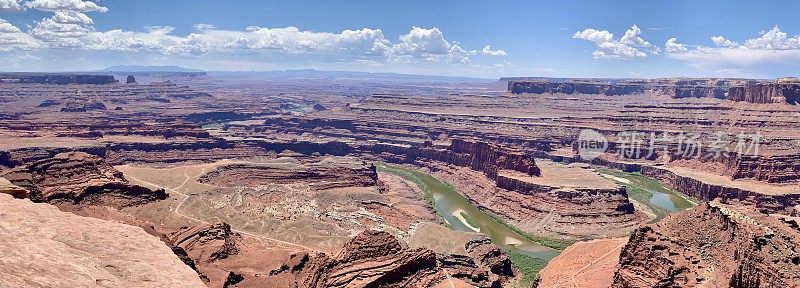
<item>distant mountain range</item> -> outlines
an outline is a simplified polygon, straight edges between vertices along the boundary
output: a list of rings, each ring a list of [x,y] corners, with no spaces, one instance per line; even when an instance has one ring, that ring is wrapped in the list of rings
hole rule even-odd
[[[485,83],[496,82],[496,79],[450,76],[426,75],[404,74],[399,73],[379,72],[343,71],[329,71],[310,69],[302,69],[298,70],[251,71],[208,71],[208,75],[220,77],[262,77],[276,79],[343,79],[385,82],[411,82],[422,83],[426,82],[449,83]]]
[[[162,76],[187,75],[191,76],[208,75],[220,77],[247,78],[296,79],[336,79],[341,80],[346,79],[353,80],[385,82],[411,82],[422,83],[427,82],[450,83],[485,83],[498,81],[495,79],[449,76],[403,74],[399,73],[377,72],[345,71],[329,71],[309,69],[289,70],[257,71],[206,71],[197,69],[193,69],[170,65],[164,66],[122,65],[118,65],[90,72],[102,72],[122,74],[147,76],[158,75]]]
[[[111,66],[101,70],[96,71],[99,72],[181,72],[185,73],[200,72],[204,72],[203,70],[193,69],[170,65],[164,66],[154,66],[132,65],[118,65],[116,66]]]

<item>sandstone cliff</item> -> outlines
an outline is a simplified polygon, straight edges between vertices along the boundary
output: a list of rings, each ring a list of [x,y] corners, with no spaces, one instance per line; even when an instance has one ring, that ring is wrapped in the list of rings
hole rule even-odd
[[[297,161],[282,163],[260,164],[229,164],[218,167],[200,176],[198,182],[221,186],[251,186],[266,185],[270,183],[291,183],[305,181],[312,182],[311,187],[320,190],[349,187],[371,187],[377,185],[378,175],[374,165],[352,158],[350,163],[338,163],[338,165],[324,159],[318,162],[304,163]]]
[[[508,91],[515,94],[527,93],[536,94],[554,93],[573,94],[585,94],[606,95],[610,96],[621,95],[640,94],[645,92],[647,86],[643,84],[633,84],[593,82],[582,83],[580,82],[559,82],[537,81],[508,81]]]
[[[551,81],[544,79],[537,80],[508,80],[508,92],[515,94],[527,93],[532,94],[572,94],[605,95],[609,96],[651,93],[655,95],[662,95],[674,98],[715,98],[754,103],[785,103],[794,104],[800,101],[800,83],[784,83],[776,81],[748,81],[737,79],[653,79],[631,80],[581,79],[555,79]]]
[[[73,84],[108,84],[117,83],[114,77],[110,75],[73,74],[41,73],[7,73],[3,74],[0,74],[0,83],[26,83],[49,84],[56,84],[60,85]]]
[[[3,176],[12,183],[28,190],[31,200],[41,202],[75,204],[85,202],[101,205],[120,207],[141,204],[166,198],[168,194],[162,189],[154,190],[141,186],[129,184],[121,173],[106,163],[102,158],[82,152],[67,152],[58,154],[53,157],[33,162],[26,166],[20,166],[5,172]]]
[[[60,211],[55,207],[47,204],[33,203],[26,199],[12,199],[11,195],[0,194],[0,260],[0,287],[165,287],[205,287],[198,275],[187,266],[163,243],[140,228],[98,219],[83,217]]]
[[[381,154],[402,162],[412,162],[419,158],[439,161],[458,166],[466,167],[484,173],[487,177],[497,180],[500,170],[509,170],[523,173],[528,176],[540,176],[540,171],[535,162],[534,156],[523,151],[516,150],[489,142],[461,139],[452,139],[451,145],[446,149],[442,149],[429,146],[408,146],[384,144],[377,144],[366,148],[372,153]]]
[[[240,251],[240,246],[236,243],[241,241],[241,235],[232,231],[230,226],[226,223],[220,222],[205,224],[185,228],[165,236],[165,240],[172,248],[176,254],[184,256],[182,260],[190,267],[194,268],[207,283],[211,287],[223,287],[230,275],[235,273],[221,266],[218,261],[237,255]]]
[[[791,213],[795,206],[800,204],[800,194],[768,194],[763,191],[753,191],[746,188],[741,188],[707,183],[691,177],[679,175],[664,168],[649,166],[641,166],[641,175],[655,178],[665,183],[676,190],[689,196],[708,201],[718,199],[724,202],[735,203],[741,205],[748,205],[771,212]]]
[[[294,255],[278,269],[273,271],[272,275],[291,274],[297,287],[432,287],[438,284],[462,283],[476,287],[500,287],[513,273],[507,261],[493,262],[491,255],[499,250],[487,246],[493,244],[479,243],[471,243],[467,249],[471,254],[480,256],[475,258],[465,255],[438,255],[432,251],[424,248],[408,248],[393,236],[385,232],[366,230],[347,243],[337,255],[299,253]]]
[[[7,194],[11,195],[16,198],[28,198],[28,191],[23,188],[13,184],[5,178],[0,177],[0,193]]]
[[[800,243],[800,234],[797,229],[774,217],[759,213],[747,208],[709,202],[687,211],[671,215],[656,224],[642,226],[631,235],[621,254],[618,269],[615,274],[613,287],[732,287],[743,288],[770,287],[795,287],[800,285],[800,255],[798,251]]]

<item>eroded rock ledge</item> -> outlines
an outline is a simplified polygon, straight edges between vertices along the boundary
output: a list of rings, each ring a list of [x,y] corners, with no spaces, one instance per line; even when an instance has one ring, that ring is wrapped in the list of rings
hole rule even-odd
[[[39,160],[24,166],[20,166],[5,172],[3,176],[15,185],[25,188],[29,191],[28,195],[31,200],[39,202],[74,204],[86,202],[93,204],[120,207],[143,204],[148,202],[165,199],[167,195],[163,189],[153,190],[142,186],[130,184],[121,173],[106,163],[102,158],[82,152],[64,152],[51,157]]]
[[[728,203],[736,203],[742,205],[749,205],[756,208],[771,212],[792,213],[800,203],[800,194],[788,193],[784,194],[776,193],[767,193],[771,191],[759,191],[741,187],[737,187],[707,183],[701,180],[690,177],[677,174],[666,168],[650,166],[641,166],[641,174],[646,176],[655,178],[660,180],[672,187],[676,190],[689,196],[709,201],[716,199]]]
[[[312,187],[319,190],[349,187],[371,187],[377,185],[378,176],[375,166],[354,158],[347,158],[352,162],[335,165],[324,158],[320,162],[302,163],[294,159],[287,159],[283,162],[263,164],[241,163],[229,164],[218,167],[204,174],[199,178],[199,182],[222,186],[255,186],[273,183],[291,183],[312,180]]]
[[[457,255],[438,255],[429,249],[421,248],[408,248],[391,234],[382,231],[366,230],[347,243],[337,255],[331,257],[323,253],[317,254],[299,253],[294,255],[278,269],[273,271],[272,275],[291,274],[297,287],[431,287],[447,281],[455,281],[478,287],[499,287],[515,274],[507,258],[496,255],[499,250],[492,244],[479,241],[467,243],[466,251],[477,256]]]
[[[605,95],[609,96],[643,94],[648,93],[667,96],[673,98],[714,98],[755,103],[788,103],[793,104],[800,101],[800,83],[779,81],[764,81],[732,79],[657,79],[618,80],[610,81],[597,79],[549,80],[508,80],[508,92],[515,94],[529,93],[534,94],[553,94],[557,93],[574,94]]]
[[[5,73],[0,75],[0,83],[21,83],[52,84],[64,85],[68,84],[107,84],[118,83],[112,75],[73,74],[43,73]]]
[[[798,230],[775,217],[759,213],[748,208],[710,202],[679,214],[672,214],[657,224],[645,225],[633,232],[620,257],[619,268],[615,275],[613,287],[700,287],[795,287],[800,285],[800,256],[798,252],[800,237]]]

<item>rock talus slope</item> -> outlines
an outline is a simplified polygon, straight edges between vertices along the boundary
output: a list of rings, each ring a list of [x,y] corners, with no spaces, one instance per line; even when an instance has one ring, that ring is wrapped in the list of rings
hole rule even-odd
[[[166,245],[140,228],[98,219],[83,217],[59,211],[55,206],[33,203],[25,199],[13,199],[10,195],[0,194],[0,287],[199,287],[206,287],[196,273],[182,262]]]
[[[614,277],[613,287],[729,287],[746,288],[769,287],[797,287],[800,283],[800,256],[799,252],[800,238],[797,222],[759,213],[745,207],[720,204],[716,202],[708,202],[693,209],[669,216],[657,224],[642,226],[631,235],[627,244],[621,252],[619,265]]]

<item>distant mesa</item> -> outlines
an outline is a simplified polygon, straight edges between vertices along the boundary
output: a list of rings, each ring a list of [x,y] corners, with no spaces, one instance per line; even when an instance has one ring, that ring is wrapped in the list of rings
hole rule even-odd
[[[508,92],[515,94],[575,94],[617,96],[624,95],[645,95],[666,96],[672,98],[715,98],[740,102],[759,103],[780,103],[797,104],[800,100],[800,82],[794,77],[787,77],[774,80],[760,80],[721,78],[669,78],[647,79],[575,79],[553,78],[517,78],[501,78],[501,81],[508,81]]]
[[[126,83],[129,84],[133,84],[137,83],[135,77],[132,75],[128,76],[127,75]]]
[[[76,84],[93,84],[97,85],[118,83],[118,81],[111,75],[88,74],[84,73],[2,73],[0,76],[0,83],[40,84],[55,84],[59,85]]]
[[[153,66],[131,65],[119,65],[105,68],[94,72],[102,72],[133,76],[183,76],[194,77],[207,75],[205,71],[201,70],[168,65],[169,66]]]
[[[118,65],[108,67],[98,71],[105,72],[204,72],[203,70],[187,68],[176,66],[169,65],[163,66],[154,66],[132,65]]]

